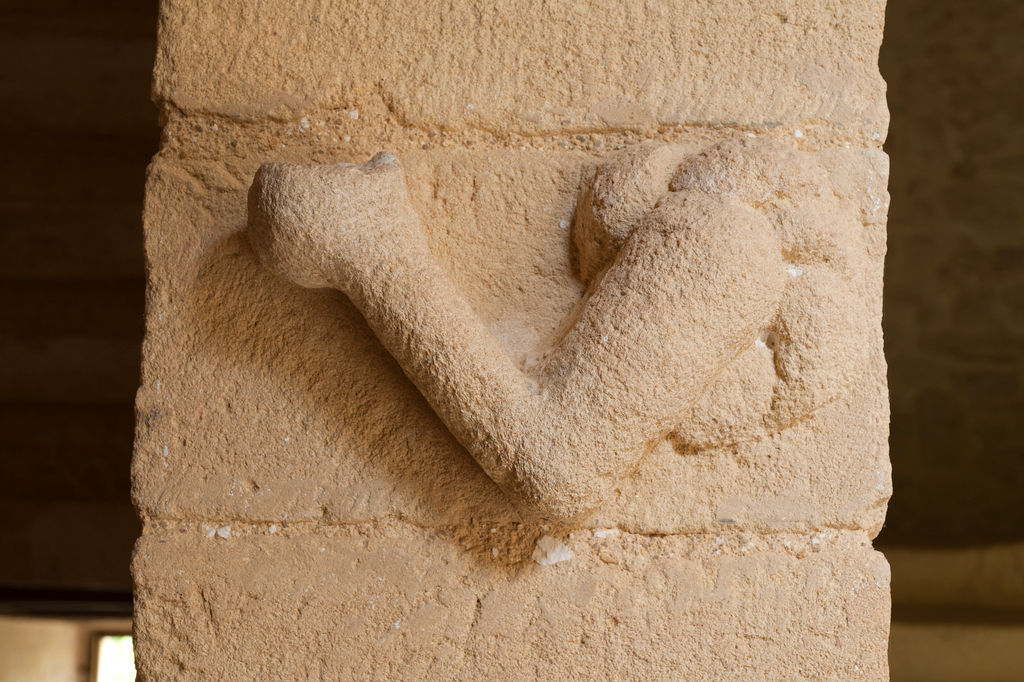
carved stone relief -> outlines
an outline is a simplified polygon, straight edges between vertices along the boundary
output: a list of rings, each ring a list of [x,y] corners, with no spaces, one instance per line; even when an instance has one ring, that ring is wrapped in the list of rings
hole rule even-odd
[[[872,547],[891,491],[886,444],[888,409],[880,320],[887,198],[884,85],[876,67],[885,6],[877,1],[620,3],[587,0],[270,2],[162,0],[154,91],[167,124],[146,186],[147,326],[133,467],[133,498],[145,525],[134,563],[138,668],[145,679],[883,679],[889,618],[888,566]]]
[[[573,261],[586,292],[551,344],[517,362],[477,315],[431,252],[424,228],[410,199],[401,162],[385,152],[360,165],[263,164],[249,191],[248,240],[261,260],[279,274],[304,287],[339,289],[355,304],[374,332],[458,440],[525,515],[564,522],[577,522],[609,500],[613,489],[666,439],[680,452],[697,457],[703,451],[767,438],[805,420],[849,390],[873,343],[865,334],[874,313],[855,276],[865,259],[857,205],[839,190],[815,155],[769,140],[730,140],[695,153],[677,144],[638,144],[608,158],[581,189],[572,226]]]

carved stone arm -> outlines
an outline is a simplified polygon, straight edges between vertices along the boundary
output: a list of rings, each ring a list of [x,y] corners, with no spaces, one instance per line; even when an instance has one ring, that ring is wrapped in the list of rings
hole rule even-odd
[[[363,165],[303,166],[267,163],[258,171],[249,194],[249,237],[258,257],[281,275],[306,287],[333,287],[345,293],[360,310],[375,333],[452,432],[488,474],[527,513],[555,520],[572,520],[600,505],[620,479],[677,426],[681,408],[695,404],[720,372],[751,346],[760,329],[776,312],[788,276],[776,232],[762,213],[726,193],[696,186],[669,193],[644,214],[598,273],[556,345],[528,372],[517,367],[432,258],[418,218],[409,201],[402,167],[392,155],[381,153]]]

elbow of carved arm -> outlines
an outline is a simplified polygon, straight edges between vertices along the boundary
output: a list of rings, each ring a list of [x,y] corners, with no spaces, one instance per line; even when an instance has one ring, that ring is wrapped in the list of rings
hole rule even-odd
[[[557,438],[558,443],[546,438],[534,437],[520,447],[510,448],[507,453],[507,464],[491,475],[525,517],[560,523],[570,523],[581,520],[609,500],[621,472],[617,471],[602,472],[597,464],[603,459],[592,443],[582,442],[574,443],[563,437]],[[553,428],[571,430],[573,425],[566,423]],[[479,462],[487,459],[474,452]]]

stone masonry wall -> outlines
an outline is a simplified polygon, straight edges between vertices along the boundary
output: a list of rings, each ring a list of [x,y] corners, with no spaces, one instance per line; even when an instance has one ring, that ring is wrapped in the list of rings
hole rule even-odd
[[[890,487],[887,447],[888,410],[880,327],[888,164],[880,149],[887,127],[884,87],[876,65],[885,7],[881,2],[630,3],[576,2],[191,2],[163,0],[153,92],[165,120],[162,148],[150,166],[146,192],[147,324],[133,472],[133,496],[145,526],[134,556],[137,664],[145,679],[761,679],[885,677],[889,618],[889,566],[870,544],[882,525]],[[345,295],[329,289],[301,289],[263,267],[247,237],[247,191],[261,162],[361,163],[383,148],[399,157],[433,257],[517,365],[548,347],[584,293],[572,244],[577,199],[598,168],[623,151],[665,142],[691,158],[711,148],[787,150],[815,168],[806,205],[780,190],[761,203],[786,205],[816,230],[807,240],[819,260],[788,273],[806,295],[795,308],[811,320],[848,320],[848,333],[812,324],[750,341],[751,367],[777,367],[784,347],[809,340],[811,364],[786,370],[799,395],[825,396],[783,424],[757,418],[735,438],[666,438],[650,450],[590,516],[565,523],[525,517],[462,448]],[[680,407],[679,420],[722,433],[758,383],[737,364],[733,393],[708,391],[703,405]]]

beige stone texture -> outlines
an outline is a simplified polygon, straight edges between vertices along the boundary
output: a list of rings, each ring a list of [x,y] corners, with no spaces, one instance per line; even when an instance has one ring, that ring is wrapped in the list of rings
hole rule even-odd
[[[878,679],[886,676],[885,648],[888,634],[888,565],[860,533],[827,531],[818,540],[807,536],[639,536],[615,533],[603,539],[584,529],[565,538],[575,558],[549,566],[508,561],[504,544],[498,561],[483,560],[443,537],[404,524],[388,523],[313,529],[297,527],[270,535],[267,525],[232,527],[228,537],[205,538],[201,528],[169,527],[152,530],[137,548],[134,570],[150,577],[138,595],[145,605],[137,619],[140,672],[144,677],[237,680],[279,678],[284,670],[291,679],[561,679],[641,680],[702,679]]]
[[[875,67],[883,7],[880,3],[602,7],[595,4],[417,5],[177,3],[162,4],[155,90],[166,119],[163,147],[149,169],[145,215],[150,291],[132,485],[145,528],[134,563],[139,668],[146,679],[371,678],[777,679],[885,677],[889,606],[887,564],[871,547],[890,495],[885,374],[879,327],[886,193],[884,90]],[[268,245],[248,231],[248,190],[263,163],[307,177],[267,196],[343,201],[353,196],[323,185],[324,176],[367,171],[316,164],[363,163],[380,150],[392,151],[401,167],[381,166],[385,185],[408,194],[388,220],[353,221],[349,208],[307,211],[331,244],[330,211],[355,230],[393,229],[368,252],[408,253],[432,274],[394,297],[393,277],[362,293],[340,269],[309,269],[313,263],[355,252],[312,245],[278,254],[291,278],[346,290],[301,288],[264,265]],[[579,327],[595,297],[636,288],[635,277],[594,278],[608,258],[635,263],[637,311],[650,303],[642,293],[681,284],[664,270],[644,268],[634,226],[647,220],[674,227],[703,215],[711,237],[744,227],[724,217],[731,210],[772,244],[747,251],[729,239],[688,256],[718,265],[727,276],[689,281],[733,300],[723,311],[684,295],[675,300],[709,336],[666,315],[603,352],[600,339],[637,313],[595,304],[593,328]],[[469,394],[506,415],[501,434],[567,436],[587,447],[546,452],[529,441],[516,451],[538,467],[515,470],[507,450],[478,448],[452,409]],[[590,378],[549,404],[503,400],[509,377],[546,378],[560,348],[584,348],[565,367],[629,368],[619,389]],[[455,381],[427,382],[415,363],[432,347],[484,358],[494,393]],[[564,405],[602,395],[615,419],[595,431]],[[764,263],[764,290],[722,286],[747,281],[741,262]],[[719,207],[690,213],[671,197],[686,194]],[[419,325],[428,303],[438,307],[437,324]],[[556,343],[572,318],[581,337]],[[448,355],[439,377],[459,378]],[[630,185],[631,163],[647,169]]]
[[[847,128],[853,136],[884,132],[888,117],[877,62],[885,2],[866,0],[826,3],[786,0],[673,3],[622,3],[609,0],[522,0],[494,3],[386,0],[273,2],[260,4],[229,0],[208,3],[168,0],[162,3],[155,80],[156,96],[189,113],[210,113],[246,119],[297,117],[313,109],[362,111],[380,105],[405,126],[422,129],[475,129],[503,133],[583,132],[613,128],[645,129],[692,124],[757,128],[813,122]]]

